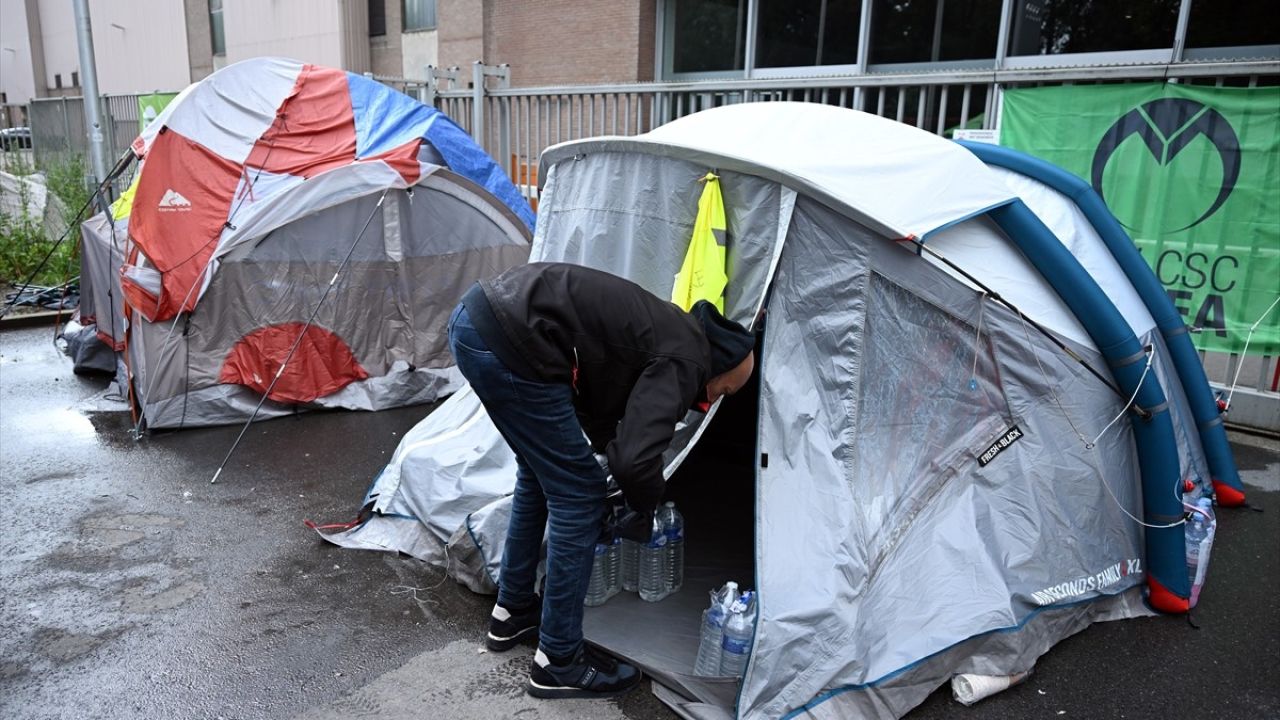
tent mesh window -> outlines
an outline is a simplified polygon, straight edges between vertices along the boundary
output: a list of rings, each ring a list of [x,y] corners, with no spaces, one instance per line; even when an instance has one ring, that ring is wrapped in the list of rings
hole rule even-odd
[[[888,553],[916,514],[970,459],[973,449],[1008,424],[1010,413],[999,382],[997,365],[989,338],[974,325],[962,320],[876,273],[870,282],[859,391],[858,445],[855,454],[855,505],[863,514],[873,558]]]

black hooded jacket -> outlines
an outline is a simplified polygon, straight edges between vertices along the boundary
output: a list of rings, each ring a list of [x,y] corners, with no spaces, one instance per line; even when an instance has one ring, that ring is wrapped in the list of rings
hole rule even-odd
[[[606,452],[611,470],[631,507],[643,513],[654,510],[664,490],[662,454],[672,439],[674,427],[695,401],[701,400],[704,387],[713,374],[711,349],[700,323],[695,318],[631,282],[607,273],[573,264],[535,263],[515,268],[492,279],[480,281],[462,298],[472,323],[494,353],[515,373],[532,381],[573,384],[576,413],[596,452]]]

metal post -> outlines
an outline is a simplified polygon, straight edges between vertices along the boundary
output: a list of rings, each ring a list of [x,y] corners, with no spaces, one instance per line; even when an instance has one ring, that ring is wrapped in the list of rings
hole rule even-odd
[[[434,71],[434,67],[429,64],[425,66],[425,80],[423,92],[421,100],[424,104],[430,107],[434,107],[437,93],[437,80]]]
[[[1175,63],[1183,61],[1185,51],[1187,30],[1191,8],[1192,0],[1182,0],[1176,25],[1174,45],[1172,51],[1170,62]]]
[[[104,139],[89,10],[87,0],[74,0],[74,5],[81,76],[84,92],[84,109],[89,139],[89,151],[95,186],[104,179],[107,171],[107,165],[104,155]]]
[[[483,105],[485,92],[484,87],[485,79],[483,61],[473,61],[472,70],[472,134],[478,144],[487,150],[484,135],[484,112]]]
[[[61,114],[63,121],[64,129],[63,140],[68,154],[74,153],[74,149],[72,145],[69,121],[69,114],[67,106],[67,98],[64,96],[60,98],[61,104]]]
[[[512,116],[510,104],[513,100],[508,97],[501,97],[498,102],[499,122],[498,136],[497,140],[499,145],[498,150],[499,163],[510,176],[512,168],[511,158],[512,132]],[[499,89],[508,89],[510,85],[510,66],[505,63],[491,70],[491,74],[497,76]]]

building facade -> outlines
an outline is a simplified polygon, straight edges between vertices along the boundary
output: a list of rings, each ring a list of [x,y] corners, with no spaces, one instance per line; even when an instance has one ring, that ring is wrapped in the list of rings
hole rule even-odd
[[[178,90],[228,64],[252,57],[277,55],[389,78],[425,79],[427,66],[437,64],[436,0],[96,0],[88,0],[99,90],[104,96]],[[73,2],[69,0],[0,0],[0,103],[16,111],[33,99],[82,94]],[[17,116],[5,124],[22,124]]]
[[[1126,68],[1180,63],[1274,61],[1280,57],[1280,16],[1267,0],[1214,3],[1202,0],[804,0],[313,0],[89,0],[100,91],[107,95],[177,90],[232,62],[261,55],[279,55],[415,83],[427,79],[429,66],[457,68],[464,88],[473,62],[509,66],[512,87],[529,87],[669,81],[681,82],[865,76],[904,73],[1079,67]],[[81,94],[73,8],[70,0],[0,0],[0,102],[13,107],[35,98]]]

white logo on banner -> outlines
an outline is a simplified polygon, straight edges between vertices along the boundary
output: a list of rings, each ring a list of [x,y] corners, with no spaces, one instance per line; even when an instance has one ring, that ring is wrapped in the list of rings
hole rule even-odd
[[[191,209],[191,202],[173,189],[169,189],[163,196],[159,203],[158,207],[162,210],[174,211]]]

